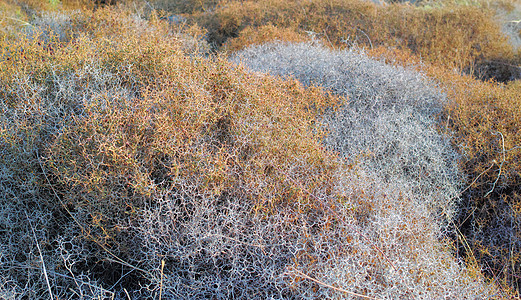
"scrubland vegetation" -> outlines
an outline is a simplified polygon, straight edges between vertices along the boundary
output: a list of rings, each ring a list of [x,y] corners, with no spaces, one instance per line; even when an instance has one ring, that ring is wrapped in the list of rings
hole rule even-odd
[[[0,299],[509,299],[519,297],[521,269],[521,52],[520,4],[507,1],[421,1],[414,4],[354,0],[262,1],[210,0],[98,1],[0,0]]]

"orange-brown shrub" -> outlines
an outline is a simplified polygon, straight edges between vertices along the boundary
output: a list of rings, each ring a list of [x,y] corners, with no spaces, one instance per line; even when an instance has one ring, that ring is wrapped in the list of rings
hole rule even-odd
[[[38,264],[38,256],[24,214],[32,206],[29,216],[48,237],[40,241],[47,245],[43,254],[56,273],[93,274],[89,280],[101,280],[104,286],[128,282],[107,259],[123,259],[139,265],[143,250],[135,233],[141,212],[174,191],[181,193],[192,203],[204,199],[241,201],[248,219],[258,216],[261,220],[288,208],[298,209],[303,214],[314,210],[325,216],[324,204],[316,199],[327,199],[333,192],[334,156],[323,148],[316,116],[338,100],[316,88],[304,88],[300,83],[247,72],[218,57],[202,58],[186,50],[183,38],[156,18],[146,21],[109,8],[85,13],[65,28],[74,33],[61,40],[52,32],[43,35],[35,31],[20,35],[16,40],[2,40],[0,79],[1,118],[0,145],[2,227],[8,234],[1,233],[2,242],[10,239],[10,252],[2,256],[2,276],[12,276],[22,286],[32,286],[31,298],[45,294],[46,287],[38,272],[17,272],[11,264]],[[134,277],[133,284],[154,282],[154,289],[160,285],[146,272]],[[77,262],[55,254],[82,249]],[[296,220],[292,216],[285,226]],[[13,217],[20,221],[6,222]]]
[[[264,1],[224,1],[211,13],[198,14],[194,18],[208,29],[211,42],[221,45],[229,38],[237,37],[241,31],[248,27],[256,28],[265,25],[271,24],[277,27],[291,28],[300,32],[311,31],[336,46],[359,45],[366,47],[388,46],[410,50],[427,61],[458,69],[473,68],[475,64],[483,64],[500,59],[509,61],[515,59],[515,53],[501,32],[499,25],[493,21],[492,11],[476,7],[451,5],[438,8],[418,7],[398,3],[382,6],[366,1],[351,0],[347,1],[339,0],[329,1],[315,0],[303,2],[293,0],[283,1],[262,0]]]
[[[128,46],[116,51],[107,51],[107,60],[97,59],[102,64],[122,66],[132,61],[132,71],[115,70],[124,82],[139,84],[135,89],[100,93],[85,108],[82,116],[74,119],[73,124],[64,129],[49,152],[52,169],[70,193],[71,201],[86,207],[90,214],[99,216],[99,220],[113,225],[126,209],[136,210],[147,197],[164,189],[182,189],[184,184],[195,186],[202,195],[234,194],[244,185],[253,188],[249,193],[261,196],[256,200],[259,211],[269,211],[282,202],[308,202],[309,195],[289,192],[299,188],[286,180],[286,173],[298,172],[305,188],[312,191],[324,185],[322,180],[332,167],[314,134],[312,126],[313,112],[309,109],[331,103],[318,91],[306,90],[295,82],[286,83],[268,78],[256,78],[230,68],[223,61],[213,64],[203,59],[193,59],[181,57],[169,47],[156,43],[134,45],[127,41]]]
[[[266,25],[258,27],[248,27],[241,31],[238,37],[228,39],[226,43],[223,46],[224,50],[232,52],[237,51],[250,45],[261,44],[268,42],[275,41],[298,42],[303,42],[310,39],[308,37],[303,35],[290,28],[279,28],[272,25]]]
[[[152,0],[149,5],[153,6],[157,11],[162,10],[177,14],[189,14],[201,12],[209,11],[213,10],[220,0]]]

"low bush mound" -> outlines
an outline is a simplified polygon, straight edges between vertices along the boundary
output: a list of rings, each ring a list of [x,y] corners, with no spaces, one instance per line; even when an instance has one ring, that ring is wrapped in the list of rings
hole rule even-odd
[[[369,58],[364,54],[354,50],[334,51],[321,46],[308,43],[297,44],[287,43],[269,43],[264,45],[252,46],[230,57],[232,61],[243,64],[254,70],[267,72],[271,74],[295,77],[305,84],[322,86],[335,93],[350,98],[334,112],[327,113],[323,119],[329,132],[324,141],[328,148],[340,154],[347,166],[354,167],[358,176],[369,182],[367,187],[357,191],[356,186],[367,186],[358,182],[354,184],[349,180],[341,179],[340,189],[372,199],[364,214],[374,222],[367,229],[380,235],[389,230],[398,234],[404,232],[394,225],[397,220],[405,227],[423,231],[419,236],[428,238],[416,240],[418,248],[426,249],[418,259],[429,263],[432,268],[443,265],[444,270],[454,270],[457,264],[450,267],[446,265],[448,257],[431,251],[439,248],[443,225],[452,222],[455,202],[458,198],[461,185],[461,177],[457,163],[459,155],[452,147],[449,139],[438,131],[438,121],[446,100],[445,95],[433,86],[433,82],[428,80],[413,69],[389,66]],[[411,241],[406,238],[404,243],[396,240],[394,245],[402,255],[398,260],[404,262],[410,259],[404,247]],[[434,281],[439,283],[453,275],[437,269]],[[438,291],[425,294],[414,294],[413,298],[437,298],[445,292]],[[391,297],[406,297],[407,294],[396,294]],[[425,291],[425,287],[418,287],[411,289]],[[386,207],[392,207],[394,211],[388,211]],[[369,190],[376,194],[366,195]],[[386,279],[393,281],[393,275]],[[403,280],[413,280],[407,276]],[[450,289],[459,289],[453,285]],[[384,201],[388,206],[378,201]]]
[[[420,69],[437,81],[450,100],[445,111],[443,124],[453,132],[453,143],[461,154],[461,169],[468,175],[460,204],[457,226],[461,232],[458,241],[461,252],[471,260],[478,261],[484,271],[507,289],[519,290],[519,258],[517,254],[519,247],[519,195],[521,142],[519,128],[521,112],[519,98],[521,91],[519,81],[515,81],[505,84],[494,82],[483,82],[468,76],[463,76],[429,64],[424,64]],[[406,52],[386,49],[377,49],[370,54],[394,63],[418,66],[418,58]]]
[[[266,71],[275,75],[293,76],[306,85],[317,84],[335,93],[349,98],[346,104],[336,112],[328,114],[324,121],[328,124],[329,134],[326,139],[326,144],[354,165],[361,161],[367,171],[377,174],[386,181],[411,186],[422,205],[427,204],[433,212],[432,216],[445,215],[449,221],[453,216],[453,206],[458,194],[461,178],[459,174],[457,162],[458,155],[452,148],[448,139],[439,133],[436,128],[436,121],[446,102],[445,95],[435,88],[432,83],[415,71],[386,65],[354,50],[335,51],[307,43],[295,44],[274,43],[248,48],[232,57],[232,61],[240,61],[252,69]]]

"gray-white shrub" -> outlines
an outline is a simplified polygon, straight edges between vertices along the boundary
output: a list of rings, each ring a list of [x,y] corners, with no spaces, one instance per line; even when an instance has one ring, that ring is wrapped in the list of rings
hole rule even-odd
[[[60,272],[66,264],[78,265],[81,259],[88,259],[87,250],[73,256],[49,250],[49,244],[58,244],[65,239],[75,248],[88,246],[80,245],[80,231],[68,230],[69,226],[75,229],[73,221],[58,217],[61,206],[47,184],[42,165],[45,165],[45,146],[53,136],[58,134],[70,122],[72,117],[82,115],[84,106],[106,95],[130,93],[121,85],[121,77],[103,70],[93,63],[74,73],[56,73],[50,80],[51,84],[40,84],[28,74],[19,74],[8,90],[13,99],[39,99],[39,101],[20,101],[13,105],[6,99],[0,99],[0,165],[0,281],[4,281],[5,285],[0,285],[0,299],[31,299],[48,298],[48,288],[43,276],[40,255],[36,242],[40,244],[53,292],[61,299],[77,299],[77,295],[82,295],[82,299],[96,299],[105,292],[85,274],[77,273],[73,274]],[[85,80],[91,84],[85,85]]]
[[[321,271],[314,270],[313,276],[322,282],[351,291],[368,291],[369,296],[386,299],[438,299],[447,297],[457,299],[482,299],[494,294],[494,288],[470,276],[464,265],[452,255],[450,246],[443,243],[444,225],[451,221],[460,188],[461,176],[457,166],[458,154],[451,146],[448,137],[439,131],[439,117],[447,98],[428,79],[415,70],[389,65],[369,57],[359,50],[332,50],[313,43],[292,44],[279,42],[249,47],[231,56],[233,62],[243,64],[253,70],[283,76],[294,77],[307,85],[318,85],[346,98],[338,110],[327,113],[322,119],[331,133],[323,140],[329,148],[338,152],[345,165],[338,172],[337,193],[345,196],[344,210],[338,209],[339,213],[353,212],[350,219],[359,231],[358,237],[337,246],[358,250],[337,255],[317,255]],[[341,297],[330,290],[325,289],[327,297]],[[342,297],[351,297],[343,293]]]
[[[332,206],[330,213],[311,211],[296,216],[294,207],[281,208],[267,216],[252,215],[252,203],[239,194],[227,197],[195,194],[188,190],[169,192],[155,199],[144,211],[138,229],[142,240],[141,257],[147,269],[152,270],[152,286],[159,286],[163,277],[163,296],[175,299],[180,298],[201,299],[210,297],[221,299],[358,299],[355,295],[326,287],[325,284],[347,291],[381,299],[482,299],[494,294],[494,288],[478,278],[469,276],[467,271],[451,254],[447,246],[439,241],[438,226],[429,216],[427,207],[417,205],[403,193],[403,188],[398,185],[386,182],[373,173],[355,167],[355,169],[340,169],[337,175],[338,183],[335,193],[344,199],[342,205]],[[320,281],[319,285],[303,278],[299,271]],[[159,293],[158,288],[139,295],[150,297]],[[160,273],[161,259],[165,259],[165,269]],[[335,224],[328,230],[324,230],[331,221]]]
[[[402,185],[404,189],[414,192],[416,201],[431,208],[434,217],[440,220],[450,220],[453,215],[455,198],[457,199],[461,178],[457,163],[458,154],[451,146],[448,138],[439,132],[436,123],[447,97],[421,74],[415,70],[389,65],[369,57],[361,51],[352,49],[337,51],[312,43],[268,43],[247,48],[233,55],[230,60],[241,63],[256,71],[268,72],[273,75],[292,76],[306,85],[318,85],[335,93],[348,98],[338,111],[327,114],[323,119],[330,132],[324,143],[352,163],[360,163],[364,168],[389,182]]]

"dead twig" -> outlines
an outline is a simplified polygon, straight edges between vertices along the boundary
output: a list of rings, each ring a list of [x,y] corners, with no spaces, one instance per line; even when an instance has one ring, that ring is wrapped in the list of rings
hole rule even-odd
[[[161,261],[161,274],[160,289],[159,300],[163,299],[162,298],[163,282],[163,277],[164,271],[165,261],[163,258]]]
[[[484,199],[485,198],[491,193],[492,193],[501,175],[502,171],[502,167],[505,161],[506,161],[505,148],[504,136],[503,135],[501,132],[497,131],[498,132],[492,134],[496,135],[497,134],[501,135],[502,143],[502,150],[503,158],[499,167],[499,172],[497,177],[494,183],[493,184],[492,189],[484,195]]]
[[[54,300],[53,295],[48,276],[46,268],[41,249],[39,245],[35,231],[27,214],[28,213],[24,211],[25,214],[32,231],[39,254],[42,265],[42,267],[44,275],[48,289],[50,297],[51,300]]]

